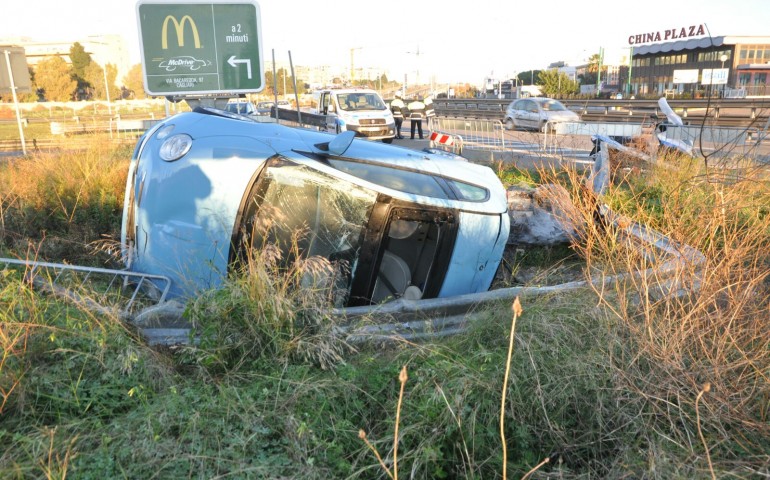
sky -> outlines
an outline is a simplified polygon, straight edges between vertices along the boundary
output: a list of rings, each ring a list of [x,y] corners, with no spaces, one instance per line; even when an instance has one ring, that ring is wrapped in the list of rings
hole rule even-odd
[[[269,59],[275,51],[276,62],[288,62],[289,51],[294,65],[341,65],[349,68],[352,48],[355,66],[379,69],[401,82],[405,74],[411,83],[428,81],[481,83],[484,77],[508,78],[520,72],[544,68],[553,62],[564,61],[569,65],[579,65],[603,48],[608,59],[628,54],[628,36],[704,24],[712,35],[770,36],[770,0],[691,0],[627,2],[634,7],[618,8],[624,0],[549,0],[541,1],[501,0],[391,0],[387,2],[369,2],[357,0],[332,0],[325,2],[302,0],[259,0],[263,57]],[[73,40],[99,34],[118,34],[125,37],[133,64],[140,61],[136,8],[136,0],[24,0],[9,3],[0,17],[0,38],[22,36],[44,41]]]

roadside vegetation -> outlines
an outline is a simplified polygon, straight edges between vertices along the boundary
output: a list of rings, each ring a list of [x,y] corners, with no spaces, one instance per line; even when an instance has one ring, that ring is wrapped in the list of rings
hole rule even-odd
[[[328,267],[315,260],[300,261],[279,272],[271,249],[258,252],[222,290],[202,295],[186,307],[201,339],[197,346],[151,348],[123,321],[33,289],[19,270],[0,270],[0,478],[303,478],[504,478],[591,478],[759,478],[770,475],[770,281],[770,186],[767,169],[705,169],[703,164],[676,157],[648,171],[620,171],[605,200],[615,211],[703,252],[705,265],[675,264],[673,278],[657,276],[653,256],[616,239],[611,227],[593,223],[596,201],[586,196],[579,172],[523,172],[504,166],[498,170],[505,183],[562,183],[576,204],[569,212],[575,224],[587,224],[570,250],[584,258],[586,274],[598,278],[629,272],[648,272],[580,291],[519,299],[522,310],[515,314],[507,303],[485,312],[464,334],[418,343],[379,339],[353,344],[338,336],[323,308],[328,291],[298,287],[302,276]],[[85,153],[38,154],[0,164],[0,256],[115,267],[126,172],[132,148],[97,142]]]

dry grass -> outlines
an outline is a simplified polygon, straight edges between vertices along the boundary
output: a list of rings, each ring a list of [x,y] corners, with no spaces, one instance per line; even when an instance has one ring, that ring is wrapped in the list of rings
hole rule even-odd
[[[604,199],[598,200],[576,186],[572,193],[579,206],[570,212],[572,222],[588,224],[575,246],[587,260],[590,273],[599,278],[633,272],[608,287],[595,287],[599,303],[619,320],[618,343],[609,349],[622,395],[639,404],[639,413],[648,429],[640,434],[649,446],[666,443],[690,457],[693,471],[724,469],[726,464],[743,466],[741,460],[756,456],[767,458],[770,433],[770,339],[768,332],[770,256],[770,189],[766,171],[754,170],[751,176],[738,176],[735,171],[707,171],[683,158],[678,168],[655,168],[617,180]],[[692,246],[704,253],[705,265],[694,264],[682,259],[673,262],[673,269],[665,271],[660,266],[671,257],[626,241],[617,241],[617,227],[591,222],[599,202],[609,202],[615,211],[629,215],[642,224],[649,224],[675,241]]]
[[[104,140],[98,142],[95,137],[88,150],[51,153],[41,152],[0,165],[0,238],[6,247],[18,252],[25,252],[31,244],[40,256],[47,259],[66,259],[74,263],[86,261],[92,252],[87,245],[106,237],[117,239],[126,180],[127,166],[132,151],[126,147],[116,148]]]

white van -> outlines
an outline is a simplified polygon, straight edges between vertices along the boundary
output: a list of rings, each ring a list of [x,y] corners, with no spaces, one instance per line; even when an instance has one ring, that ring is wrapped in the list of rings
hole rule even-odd
[[[386,143],[391,143],[395,135],[395,122],[391,112],[387,105],[376,91],[367,89],[330,89],[313,92],[313,111],[318,114],[326,116],[326,131],[333,133],[339,133],[343,131],[354,131],[358,137],[363,137],[373,140],[381,140]]]

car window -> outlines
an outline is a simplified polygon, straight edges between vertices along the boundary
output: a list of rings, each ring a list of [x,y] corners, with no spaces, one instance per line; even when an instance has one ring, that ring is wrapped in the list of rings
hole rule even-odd
[[[423,173],[358,162],[347,161],[336,159],[330,159],[329,163],[335,168],[357,177],[382,186],[407,193],[442,199],[450,199],[448,192],[443,189],[435,177]]]
[[[566,110],[565,106],[558,101],[550,100],[542,103],[541,105],[544,111],[562,111]]]
[[[425,173],[354,161],[330,158],[328,161],[330,165],[339,170],[368,181],[382,186],[412,194],[442,199],[455,199],[476,202],[486,201],[489,197],[489,192],[486,188],[453,179],[443,177],[439,178]],[[441,185],[444,180],[450,188]]]
[[[539,110],[536,102],[529,100],[526,101],[525,110],[533,113],[537,113]]]
[[[525,108],[525,101],[520,100],[515,102],[514,101],[511,105],[511,108],[514,110],[524,110]]]

